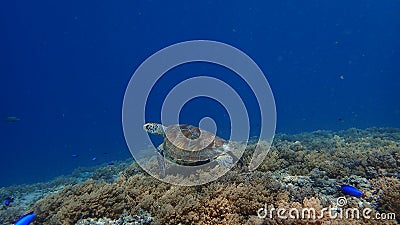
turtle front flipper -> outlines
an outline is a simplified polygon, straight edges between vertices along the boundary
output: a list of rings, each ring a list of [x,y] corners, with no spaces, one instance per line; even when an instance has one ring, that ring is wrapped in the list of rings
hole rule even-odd
[[[160,170],[160,177],[163,178],[166,176],[165,159],[163,145],[162,143],[157,149],[157,157],[158,163]]]
[[[222,167],[227,169],[232,167],[233,163],[233,158],[229,154],[225,153],[220,155],[216,158],[215,157],[216,162]]]

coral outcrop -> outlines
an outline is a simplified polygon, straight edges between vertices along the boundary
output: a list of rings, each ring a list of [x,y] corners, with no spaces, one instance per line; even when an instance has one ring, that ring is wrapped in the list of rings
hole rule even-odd
[[[352,129],[335,133],[326,131],[319,131],[294,135],[277,135],[265,161],[256,171],[250,172],[246,169],[255,146],[254,141],[249,145],[240,163],[232,170],[219,179],[204,185],[192,187],[176,186],[161,182],[143,172],[137,164],[124,162],[122,166],[116,163],[116,167],[102,167],[88,173],[81,169],[79,174],[85,174],[86,181],[82,182],[77,178],[70,184],[49,193],[34,204],[26,207],[26,210],[34,210],[39,215],[34,223],[46,225],[67,224],[206,224],[399,224],[393,216],[400,216],[400,182],[399,178],[400,148],[400,129],[371,128],[364,130]],[[347,184],[357,187],[365,194],[360,198],[344,195],[339,188],[341,184]],[[315,217],[301,217],[301,213],[311,209],[315,210]],[[0,218],[9,221],[15,214],[10,215],[1,210]],[[287,218],[280,217],[277,213],[278,208],[285,209]],[[356,218],[354,213],[368,211],[369,219],[360,215]],[[11,194],[10,189],[1,189],[3,196]],[[268,214],[271,208],[275,209],[272,214]],[[353,213],[350,217],[344,213]],[[326,212],[334,213],[334,217]],[[385,215],[385,220],[380,216]]]

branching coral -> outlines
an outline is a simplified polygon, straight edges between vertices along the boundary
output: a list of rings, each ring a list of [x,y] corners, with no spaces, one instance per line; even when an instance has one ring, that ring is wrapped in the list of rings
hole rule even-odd
[[[379,201],[380,205],[379,209],[384,212],[392,212],[397,214],[395,215],[400,215],[400,182],[399,178],[391,177],[383,177],[373,180],[373,185],[380,195],[380,197]]]
[[[151,224],[350,224],[397,224],[394,220],[381,221],[377,220],[336,218],[305,219],[257,218],[257,210],[268,205],[296,209],[313,208],[318,211],[333,203],[332,198],[337,198],[339,194],[336,187],[339,183],[352,182],[359,185],[363,190],[367,190],[365,199],[349,199],[349,205],[361,210],[366,207],[374,207],[377,200],[379,204],[378,211],[373,209],[372,216],[382,210],[399,213],[400,185],[399,179],[400,131],[380,129],[360,130],[353,129],[337,133],[322,131],[297,135],[278,135],[266,159],[257,171],[249,172],[246,168],[254,151],[254,143],[248,146],[243,158],[238,166],[216,181],[204,185],[193,187],[174,186],[157,180],[145,174],[135,162],[129,168],[119,169],[99,169],[91,175],[93,179],[80,183],[66,186],[61,192],[51,194],[38,201],[33,208],[39,214],[36,223],[46,225],[71,224],[96,221],[88,218],[109,218],[109,221],[117,221],[124,213],[133,217],[145,214],[153,218]],[[118,180],[110,179],[120,171]],[[103,179],[111,183],[105,183]],[[371,179],[373,184],[371,189]]]

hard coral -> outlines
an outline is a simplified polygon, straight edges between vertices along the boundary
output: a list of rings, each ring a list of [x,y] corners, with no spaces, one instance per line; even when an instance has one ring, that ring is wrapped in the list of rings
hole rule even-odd
[[[142,174],[137,174],[127,179],[123,174],[114,184],[109,184],[90,180],[82,184],[67,187],[57,194],[52,194],[39,201],[35,207],[39,212],[37,222],[44,224],[73,224],[79,220],[91,217],[118,219],[124,210],[135,216],[140,210],[145,211],[154,216],[154,224],[176,224],[180,223],[189,224],[232,224],[236,221],[245,221],[260,207],[265,203],[272,203],[274,194],[274,188],[279,187],[268,174],[248,175],[231,172],[235,174],[209,184],[198,187],[184,187],[174,186],[160,182],[149,176]]]
[[[373,185],[380,195],[380,200],[379,198],[380,205],[379,209],[383,212],[392,212],[397,214],[395,215],[400,215],[400,182],[399,178],[393,177],[384,177],[373,180]]]
[[[37,224],[73,224],[79,221],[99,221],[99,218],[106,218],[110,221],[117,221],[124,212],[134,218],[144,213],[154,218],[151,224],[372,224],[397,224],[394,220],[381,221],[377,220],[333,219],[325,217],[318,220],[303,219],[257,218],[257,210],[268,205],[280,207],[301,209],[311,207],[319,209],[332,203],[339,195],[336,186],[342,183],[355,183],[366,193],[366,198],[349,200],[349,206],[359,208],[376,206],[377,199],[373,193],[374,189],[380,191],[379,209],[399,213],[400,186],[398,176],[400,172],[398,165],[400,152],[400,130],[384,130],[380,129],[362,130],[353,129],[337,133],[322,131],[297,135],[278,135],[267,157],[257,171],[250,172],[246,170],[255,148],[254,144],[249,145],[239,165],[217,180],[208,184],[194,187],[175,186],[161,182],[147,175],[134,163],[119,174],[119,178],[111,183],[104,183],[101,178],[108,177],[109,171],[99,170],[96,176],[100,181],[89,180],[84,183],[66,186],[62,191],[49,195],[38,202],[34,208],[38,213]],[[370,186],[372,179],[374,186]]]

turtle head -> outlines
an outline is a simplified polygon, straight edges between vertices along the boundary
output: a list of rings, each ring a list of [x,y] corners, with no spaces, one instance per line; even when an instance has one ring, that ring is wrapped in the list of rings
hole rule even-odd
[[[145,125],[144,123],[143,129],[147,132],[153,134],[164,135],[164,126],[160,124],[156,123],[146,123]]]

